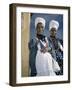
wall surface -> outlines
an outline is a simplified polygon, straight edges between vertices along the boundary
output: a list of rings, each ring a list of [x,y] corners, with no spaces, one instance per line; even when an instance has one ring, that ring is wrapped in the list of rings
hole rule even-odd
[[[27,89],[31,90],[35,90],[39,89],[39,90],[41,89],[42,90],[46,89],[44,90],[72,90],[72,81],[72,77],[71,77],[71,82],[71,83],[67,84],[59,84],[55,85],[54,83],[54,85],[50,85],[36,86],[29,86],[23,87],[25,86],[19,87],[13,87],[9,86],[9,4],[12,3],[24,3],[29,4],[27,3],[32,4],[38,4],[51,5],[55,5],[59,6],[57,5],[64,6],[70,6],[71,8],[71,12],[72,10],[72,0],[61,0],[63,1],[59,0],[0,0],[0,90],[29,90]],[[71,13],[71,25],[72,23],[72,11]],[[71,76],[72,76],[72,69],[71,68],[71,74]],[[69,33],[72,34],[72,32],[72,31]],[[72,42],[71,40],[71,44],[72,46]],[[72,47],[70,50],[72,51]],[[71,34],[71,37],[72,39],[72,35]],[[72,61],[71,61],[70,65],[71,63],[72,64],[72,62]],[[72,25],[71,28],[72,30]],[[71,67],[72,68],[72,65],[71,66]]]
[[[29,37],[30,29],[29,31],[30,26],[29,28],[30,24],[29,26],[30,22],[30,13],[23,13],[22,16],[21,20],[23,20],[22,23],[23,24],[21,30],[21,62],[22,66],[21,64],[22,68],[21,66],[22,74],[21,72],[22,77],[30,75],[29,74],[29,48],[28,50]]]

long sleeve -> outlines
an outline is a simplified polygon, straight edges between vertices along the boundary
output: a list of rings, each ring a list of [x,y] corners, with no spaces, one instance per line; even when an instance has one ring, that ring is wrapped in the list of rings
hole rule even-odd
[[[59,41],[58,44],[58,45],[61,51],[63,51],[63,47],[60,43]]]
[[[32,39],[29,43],[29,64],[31,71],[31,76],[36,76],[36,70],[35,63],[37,51],[37,47],[36,42]]]

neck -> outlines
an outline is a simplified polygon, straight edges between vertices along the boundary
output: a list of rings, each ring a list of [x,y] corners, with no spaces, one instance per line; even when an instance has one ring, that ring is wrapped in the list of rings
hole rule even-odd
[[[35,35],[44,35],[39,33],[38,33]]]
[[[50,35],[51,38],[56,38],[56,36],[54,36]]]

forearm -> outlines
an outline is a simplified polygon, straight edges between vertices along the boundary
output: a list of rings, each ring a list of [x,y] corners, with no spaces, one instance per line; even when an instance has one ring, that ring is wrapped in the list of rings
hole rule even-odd
[[[63,47],[58,41],[59,48],[62,52],[63,51]]]
[[[40,51],[44,53],[47,52],[48,52],[48,48],[44,47],[46,48],[42,48]]]

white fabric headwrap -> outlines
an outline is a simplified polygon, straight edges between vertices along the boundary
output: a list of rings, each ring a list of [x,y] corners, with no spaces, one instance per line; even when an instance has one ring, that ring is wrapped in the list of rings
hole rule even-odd
[[[45,28],[45,19],[40,17],[37,17],[35,20],[35,28],[36,28],[38,23],[42,23],[44,28]]]
[[[59,22],[55,20],[51,20],[49,24],[49,32],[52,28],[56,28],[56,30],[58,30],[59,24]]]

